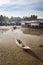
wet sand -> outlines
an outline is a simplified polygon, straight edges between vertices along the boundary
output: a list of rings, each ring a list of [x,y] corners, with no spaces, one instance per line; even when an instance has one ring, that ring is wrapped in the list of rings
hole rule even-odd
[[[22,32],[23,30],[24,34],[28,34],[37,35],[43,35],[43,29],[39,29],[31,28],[22,28]]]
[[[0,35],[0,65],[43,65],[43,62],[42,62],[38,59],[30,54],[26,52],[22,49],[16,45],[16,40],[14,39],[18,38],[19,39],[25,44],[32,48],[32,51],[39,57],[41,58],[39,59],[43,59],[43,48],[40,48],[40,45],[43,45],[43,36],[32,35],[30,34],[25,34],[19,29],[14,30],[10,29],[11,30],[7,30],[5,33],[5,31],[1,34]]]

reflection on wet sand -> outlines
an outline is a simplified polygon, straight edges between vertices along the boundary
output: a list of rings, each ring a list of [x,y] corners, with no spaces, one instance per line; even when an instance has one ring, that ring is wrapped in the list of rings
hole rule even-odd
[[[43,60],[37,56],[38,55],[34,53],[36,52],[34,52],[30,49],[24,50],[26,49],[22,49],[29,54],[42,62],[43,62]]]
[[[4,30],[4,32],[0,34],[0,65],[43,65],[43,63],[39,60],[38,59],[43,59],[43,48],[41,48],[39,47],[41,43],[42,46],[43,42],[43,36],[39,36],[33,35],[29,34],[31,35],[27,34],[24,34],[21,29],[18,29],[14,30],[10,29],[5,32]],[[15,40],[16,38],[22,40],[22,42],[32,48],[32,52],[31,50],[25,52],[25,51],[16,45],[16,41]],[[33,55],[33,53],[34,53],[34,54]],[[37,55],[37,56],[36,57],[36,55]],[[39,58],[39,57],[40,57],[41,58]]]
[[[23,30],[24,34],[28,34],[37,35],[37,36],[42,35],[43,37],[43,29],[36,29],[32,28],[34,29],[30,28],[22,28],[22,32]]]
[[[43,62],[43,60],[36,55],[38,54],[34,54],[36,53],[32,50],[33,49],[28,46],[24,45],[22,41],[19,39],[17,39],[16,42],[16,44],[26,52],[29,54],[42,62]]]

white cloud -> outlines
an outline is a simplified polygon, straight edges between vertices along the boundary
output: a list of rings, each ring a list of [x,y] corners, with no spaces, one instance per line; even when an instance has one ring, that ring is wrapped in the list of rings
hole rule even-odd
[[[10,3],[10,0],[0,0],[0,6],[2,6],[6,4]]]
[[[22,16],[20,17],[25,16],[30,16],[32,14],[38,15],[38,17],[43,17],[43,11],[35,11],[32,9],[33,10],[28,10],[28,12],[26,8],[26,11],[14,11],[16,10],[12,11],[7,11],[3,10],[5,11],[1,10],[0,9],[0,14],[7,16],[10,16],[8,17],[13,16]],[[28,6],[31,4],[33,4],[43,1],[43,0],[0,0],[0,6],[12,5],[16,5],[15,4],[20,6],[21,5],[27,5],[28,3]],[[31,6],[32,6],[33,5],[31,5]],[[7,8],[7,7],[6,6],[6,8]]]
[[[43,11],[37,11],[32,10],[28,11],[17,11],[19,12],[15,11],[10,11],[12,12],[5,11],[1,11],[0,14],[3,15],[10,17],[12,16],[16,17],[20,16],[21,17],[26,16],[37,15],[39,19],[40,18],[43,18]]]
[[[13,5],[14,4],[23,5],[35,3],[43,1],[43,0],[0,0],[0,6],[5,5]]]
[[[20,5],[32,4],[37,3],[43,1],[43,0],[11,0],[12,4],[20,4],[18,5],[22,4]]]

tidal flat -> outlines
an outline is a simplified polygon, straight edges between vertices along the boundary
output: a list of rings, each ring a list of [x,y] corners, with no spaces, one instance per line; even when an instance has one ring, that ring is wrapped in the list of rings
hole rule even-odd
[[[37,30],[36,31],[38,34],[35,34],[35,32],[34,31],[31,31],[31,33],[29,32],[30,30],[29,29],[25,29],[20,27],[20,29],[19,28],[18,29],[15,29],[16,30],[12,29],[12,27],[10,27],[10,28],[8,27],[8,29],[5,30],[0,30],[0,65],[43,65],[43,62],[41,60],[43,60],[43,47],[40,47],[40,45],[43,45],[43,33],[40,33],[42,31],[40,30],[40,32],[37,32]],[[33,55],[31,53],[28,53],[26,52],[16,44],[16,39],[20,39],[24,44],[28,45],[29,47],[31,47],[31,50],[35,53],[36,56],[38,57],[35,57],[34,54]],[[39,57],[40,59],[36,58]],[[33,32],[34,32],[34,35]],[[41,34],[39,35],[39,34]],[[40,60],[41,59],[41,60]]]

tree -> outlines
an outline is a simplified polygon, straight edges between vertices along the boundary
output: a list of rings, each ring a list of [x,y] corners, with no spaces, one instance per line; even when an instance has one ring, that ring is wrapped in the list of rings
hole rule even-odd
[[[3,19],[3,15],[0,15],[0,20],[1,22],[5,19]]]
[[[0,25],[2,25],[3,19],[3,15],[0,15]]]
[[[31,15],[31,18],[33,18],[37,19],[37,16],[35,15]]]

